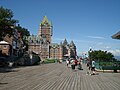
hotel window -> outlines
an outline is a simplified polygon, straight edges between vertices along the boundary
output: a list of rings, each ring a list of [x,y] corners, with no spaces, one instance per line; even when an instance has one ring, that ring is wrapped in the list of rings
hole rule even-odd
[[[5,45],[2,47],[5,49],[7,49],[7,46]]]

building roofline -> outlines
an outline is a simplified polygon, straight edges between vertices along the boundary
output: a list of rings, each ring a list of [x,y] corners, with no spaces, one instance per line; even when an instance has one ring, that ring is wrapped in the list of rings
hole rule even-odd
[[[119,39],[120,41],[120,31],[115,34],[111,36],[113,39]]]

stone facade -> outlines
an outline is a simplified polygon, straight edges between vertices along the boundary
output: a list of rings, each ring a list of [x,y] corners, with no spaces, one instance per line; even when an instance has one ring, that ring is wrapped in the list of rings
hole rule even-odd
[[[74,59],[76,56],[76,47],[73,41],[72,40],[70,44],[68,44],[68,43],[66,39],[65,39],[63,43],[61,42],[60,44],[54,43],[52,43],[52,31],[53,27],[51,22],[49,22],[47,17],[45,16],[40,24],[40,26],[38,32],[38,36],[34,35],[32,35],[28,37],[27,36],[28,44],[28,49],[31,53],[31,51],[39,55],[43,60],[48,58],[55,59],[61,59],[73,57]]]
[[[9,52],[8,53],[8,55],[6,52],[6,55],[12,56],[15,55],[13,56],[18,56],[22,54],[23,52],[23,42],[20,36],[18,36],[18,30],[17,29],[13,29],[13,34],[14,35],[10,36],[7,34],[4,38],[3,36],[3,40],[9,43],[9,48],[7,48]],[[14,27],[13,26],[13,28],[14,28]]]

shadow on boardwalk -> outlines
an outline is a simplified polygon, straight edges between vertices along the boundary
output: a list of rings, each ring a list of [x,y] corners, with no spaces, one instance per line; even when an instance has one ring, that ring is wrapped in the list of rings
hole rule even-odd
[[[0,77],[1,79],[4,75],[5,76],[4,79],[1,80],[0,83],[4,83],[2,84],[0,84],[0,90],[119,90],[120,88],[120,73],[107,73],[99,72],[99,75],[95,75],[91,76],[90,75],[86,75],[86,68],[84,64],[83,66],[83,70],[77,70],[73,71],[72,69],[67,67],[65,63],[60,64],[58,63],[54,63],[50,64],[47,64],[39,66],[29,67],[31,66],[18,68],[13,69],[18,71],[17,72],[1,73],[0,72]],[[7,84],[4,84],[5,83]]]

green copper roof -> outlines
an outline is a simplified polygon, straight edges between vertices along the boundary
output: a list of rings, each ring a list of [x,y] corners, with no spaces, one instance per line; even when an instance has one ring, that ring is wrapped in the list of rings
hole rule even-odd
[[[51,45],[53,48],[57,48],[55,47],[60,46],[56,43],[52,43]]]
[[[39,24],[42,25],[43,25],[47,23],[48,25],[52,26],[52,22],[49,22],[48,18],[46,17],[48,16],[44,16],[44,17],[41,23]]]

